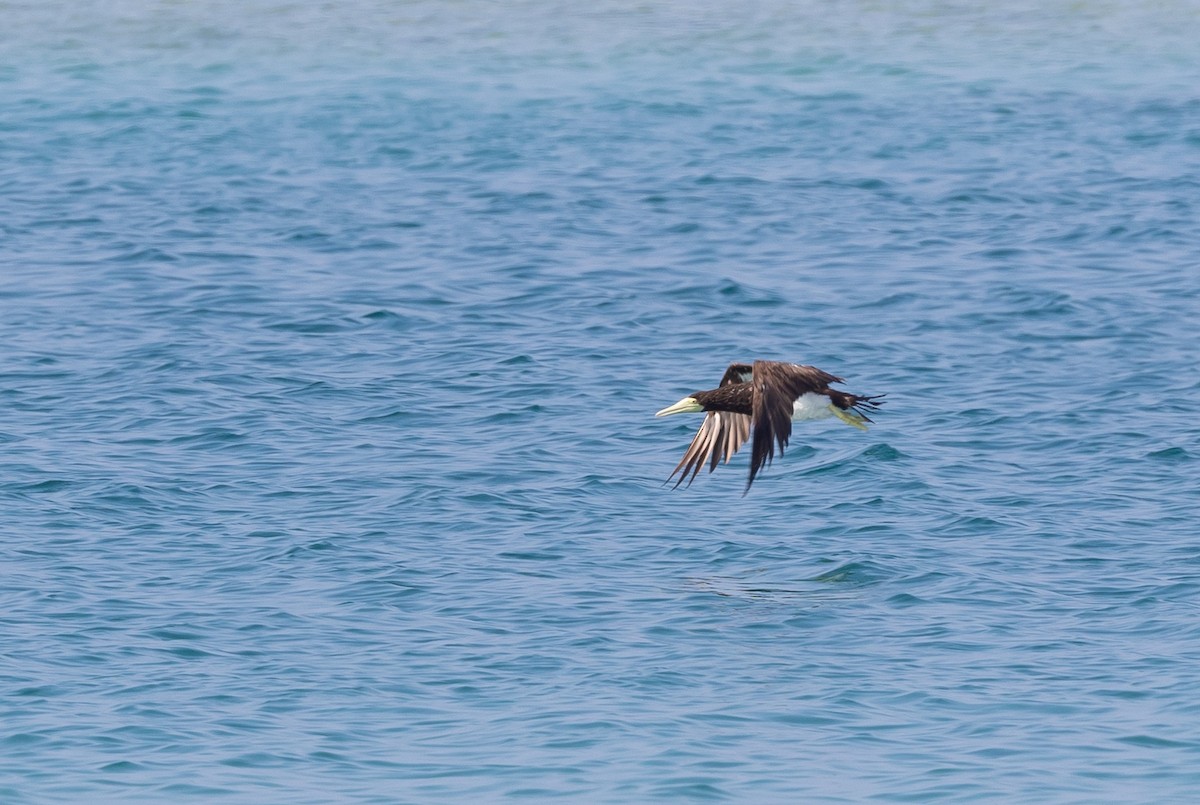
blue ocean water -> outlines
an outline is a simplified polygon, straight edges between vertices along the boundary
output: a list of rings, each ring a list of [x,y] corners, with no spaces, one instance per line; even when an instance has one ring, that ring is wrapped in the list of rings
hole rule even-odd
[[[120,0],[101,4],[0,3],[0,801],[11,803],[843,802],[1180,803],[1200,800],[1200,378],[1200,12],[1193,2],[791,3],[480,2],[205,3]],[[727,363],[760,357],[813,363],[889,400],[868,434],[829,421],[797,426],[791,445],[743,497],[747,455],[677,491],[662,485],[700,420],[652,413],[719,379]]]

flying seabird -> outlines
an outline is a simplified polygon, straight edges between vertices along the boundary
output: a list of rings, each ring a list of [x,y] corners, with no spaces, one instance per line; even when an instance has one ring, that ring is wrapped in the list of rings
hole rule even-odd
[[[847,424],[863,430],[870,419],[865,412],[877,410],[883,395],[863,396],[829,388],[831,383],[844,383],[842,379],[813,366],[757,359],[753,364],[731,363],[716,389],[697,392],[658,412],[656,416],[705,411],[706,416],[682,459],[667,480],[680,473],[675,488],[686,481],[690,486],[703,464],[709,463],[709,472],[714,471],[722,456],[726,464],[753,432],[752,452],[746,493],[763,465],[772,463],[777,443],[781,456],[788,443],[793,421],[822,419],[835,416]]]

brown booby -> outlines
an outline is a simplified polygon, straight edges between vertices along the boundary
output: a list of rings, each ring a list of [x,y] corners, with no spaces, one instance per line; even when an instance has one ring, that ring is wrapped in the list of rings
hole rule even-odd
[[[726,464],[753,432],[753,438],[747,493],[761,467],[772,462],[777,444],[781,455],[789,442],[793,421],[822,419],[835,416],[853,427],[866,430],[867,412],[877,410],[882,395],[862,396],[830,388],[831,383],[844,383],[842,379],[813,366],[757,359],[753,364],[731,363],[716,389],[696,392],[657,412],[656,416],[705,411],[706,416],[682,459],[667,480],[680,473],[674,487],[686,482],[690,485],[706,461],[711,473],[722,458]]]

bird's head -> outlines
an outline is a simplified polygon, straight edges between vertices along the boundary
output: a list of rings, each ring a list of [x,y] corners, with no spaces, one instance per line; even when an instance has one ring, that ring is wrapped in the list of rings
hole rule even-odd
[[[689,396],[672,405],[657,412],[655,416],[665,416],[675,414],[700,412],[706,410],[697,397],[700,393],[696,395]]]

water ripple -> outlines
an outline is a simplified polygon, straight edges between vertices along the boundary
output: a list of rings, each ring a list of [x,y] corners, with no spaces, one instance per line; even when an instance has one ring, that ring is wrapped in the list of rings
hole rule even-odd
[[[351,2],[334,19],[322,5],[9,4],[4,42],[0,254],[2,557],[4,802],[362,802],[495,800],[829,802],[1189,802],[1200,789],[1194,735],[1200,565],[1195,558],[1197,241],[1196,20],[1173,5],[1028,3],[968,12],[904,3],[842,15],[765,0],[730,13],[716,3],[572,6]],[[790,446],[743,497],[746,455],[676,491],[663,486],[698,420],[655,420],[655,409],[717,381],[730,360],[799,359],[848,377],[848,388],[890,396],[867,434],[829,422],[797,424]]]

